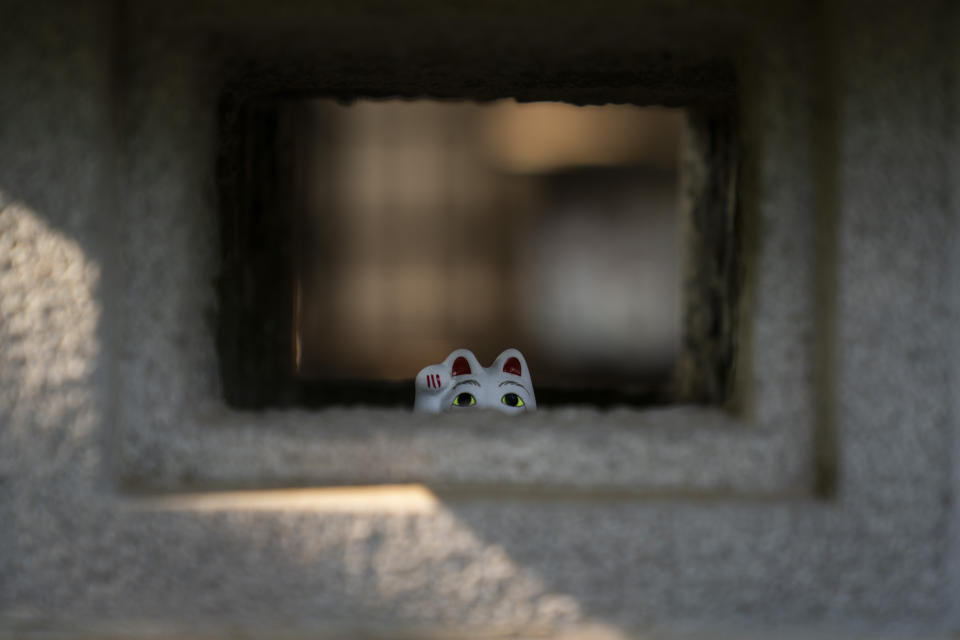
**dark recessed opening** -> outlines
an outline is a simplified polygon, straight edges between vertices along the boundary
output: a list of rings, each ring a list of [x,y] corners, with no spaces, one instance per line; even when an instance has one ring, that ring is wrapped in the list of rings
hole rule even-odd
[[[219,343],[225,397],[230,405],[246,408],[354,404],[413,406],[413,377],[421,367],[441,361],[453,348],[468,347],[486,362],[508,346],[526,353],[540,404],[651,405],[675,402],[724,402],[731,386],[738,268],[736,258],[736,154],[733,121],[728,111],[618,105],[582,107],[556,102],[393,100],[342,101],[272,96],[248,101],[225,124],[233,144],[225,145],[221,165],[223,265]]]

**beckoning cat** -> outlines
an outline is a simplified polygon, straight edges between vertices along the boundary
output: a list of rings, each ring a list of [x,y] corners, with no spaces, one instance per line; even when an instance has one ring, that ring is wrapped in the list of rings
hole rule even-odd
[[[524,357],[518,350],[510,348],[502,352],[490,367],[483,368],[473,353],[467,349],[456,349],[440,364],[427,366],[419,372],[416,378],[415,410],[433,413],[484,408],[495,409],[511,414],[520,413],[536,409],[536,402],[530,374]]]

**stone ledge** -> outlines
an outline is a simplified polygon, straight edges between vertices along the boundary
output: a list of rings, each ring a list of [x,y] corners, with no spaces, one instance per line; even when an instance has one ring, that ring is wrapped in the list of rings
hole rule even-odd
[[[763,432],[714,409],[679,407],[644,411],[621,409],[605,412],[588,409],[542,410],[519,419],[490,412],[461,415],[422,416],[406,410],[372,409],[332,409],[321,411],[218,412],[198,417],[157,439],[152,446],[124,448],[124,478],[127,486],[160,488],[370,484],[419,482],[435,487],[469,487],[534,488],[564,490],[770,493],[793,493],[809,487],[810,464],[805,451],[781,434]]]

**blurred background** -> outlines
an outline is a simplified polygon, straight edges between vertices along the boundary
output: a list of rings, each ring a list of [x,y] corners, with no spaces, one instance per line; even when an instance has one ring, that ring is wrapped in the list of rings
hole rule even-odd
[[[300,100],[284,104],[282,117],[295,135],[285,141],[293,175],[281,200],[292,204],[297,264],[295,350],[297,376],[306,380],[410,380],[422,366],[441,361],[453,348],[470,347],[486,365],[504,348],[517,347],[526,355],[537,386],[568,390],[616,389],[627,394],[648,394],[671,384],[680,338],[680,266],[682,262],[677,213],[678,152],[685,121],[684,110],[626,105],[578,106],[553,102],[518,103],[512,99],[488,103],[390,100],[341,103],[330,100]]]

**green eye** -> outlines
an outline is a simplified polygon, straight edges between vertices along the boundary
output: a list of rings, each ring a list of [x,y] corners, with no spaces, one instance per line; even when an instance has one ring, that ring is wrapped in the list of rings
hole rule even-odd
[[[476,399],[472,394],[464,392],[456,396],[453,402],[453,405],[458,407],[463,406],[472,406],[476,405]]]
[[[524,407],[525,405],[524,400],[514,393],[508,393],[501,397],[501,401],[504,405],[512,407]]]

